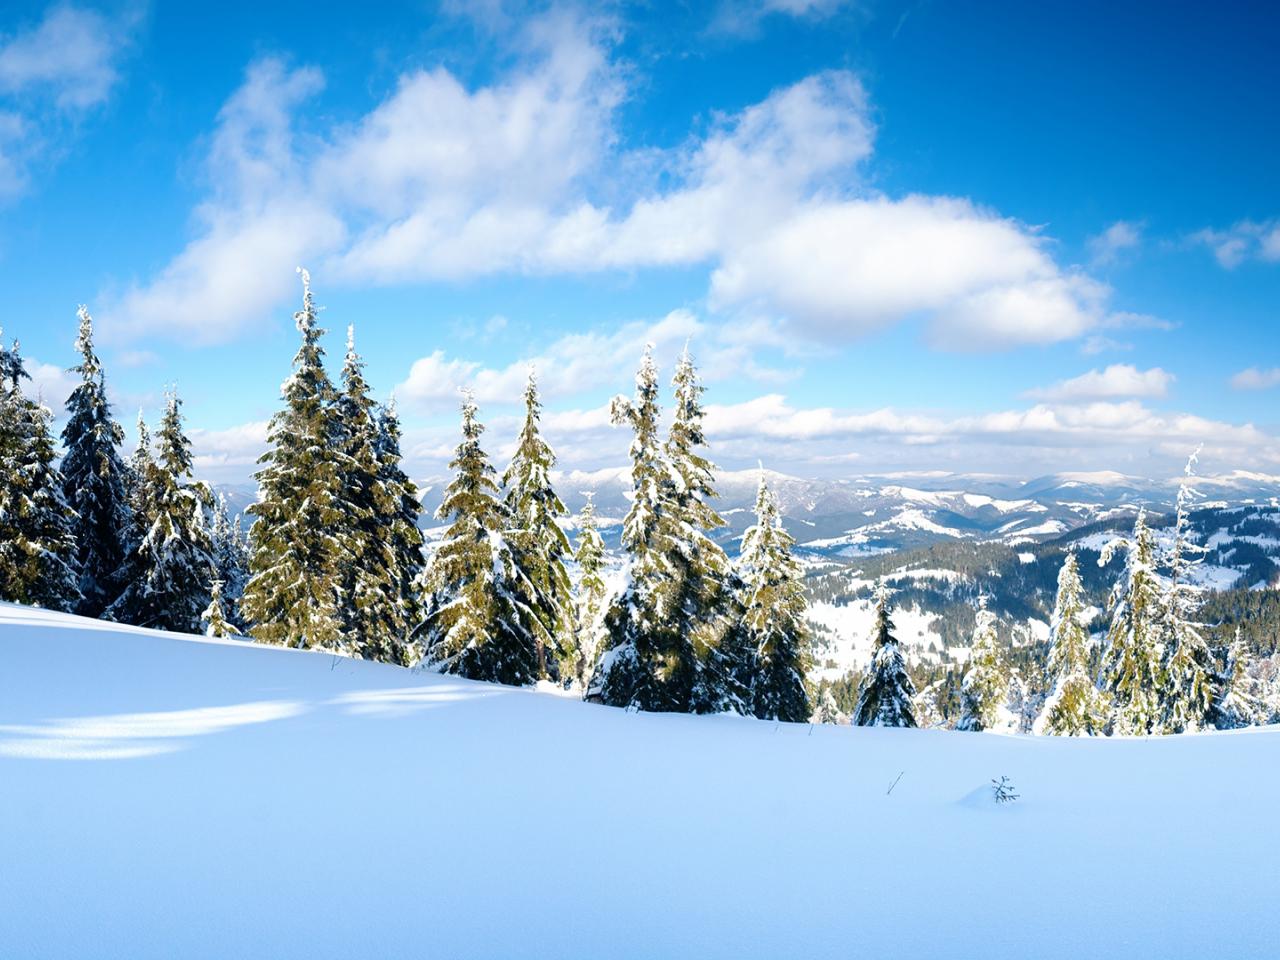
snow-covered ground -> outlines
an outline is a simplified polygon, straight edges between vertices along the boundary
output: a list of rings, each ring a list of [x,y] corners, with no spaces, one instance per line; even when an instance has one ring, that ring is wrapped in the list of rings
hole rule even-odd
[[[18,958],[399,958],[404,957],[737,958],[821,957],[1252,958],[1275,956],[1280,927],[1273,886],[1280,840],[1280,731],[1273,729],[1150,740],[1089,741],[775,724],[742,719],[633,714],[527,690],[509,689],[308,653],[155,634],[6,606],[0,618],[0,956]],[[1008,776],[1022,799],[998,807],[989,781]]]

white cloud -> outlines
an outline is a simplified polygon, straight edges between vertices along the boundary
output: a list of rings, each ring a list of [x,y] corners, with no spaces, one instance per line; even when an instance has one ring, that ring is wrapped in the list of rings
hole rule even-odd
[[[933,343],[946,348],[981,349],[1075,338],[1106,322],[1106,286],[1054,262],[1049,241],[1034,230],[962,199],[923,196],[881,197],[865,188],[858,169],[871,157],[875,129],[864,88],[853,74],[837,70],[808,77],[733,115],[715,117],[707,133],[674,150],[623,149],[614,111],[627,94],[626,74],[611,58],[611,38],[599,26],[554,14],[532,19],[523,27],[524,58],[490,86],[469,89],[444,68],[407,72],[387,99],[354,125],[318,130],[303,144],[294,127],[322,81],[314,70],[288,71],[271,60],[256,65],[221,115],[210,160],[215,193],[197,212],[197,237],[154,278],[111,299],[102,312],[104,331],[127,335],[158,333],[210,341],[228,338],[262,320],[290,297],[293,264],[305,261],[323,279],[354,285],[450,280],[499,273],[572,273],[675,265],[708,267],[711,305],[737,321],[742,313],[787,318],[794,334],[827,344],[914,316],[927,317]]]
[[[1230,380],[1232,387],[1238,390],[1261,390],[1270,389],[1280,385],[1280,368],[1273,368],[1265,369],[1254,367],[1237,372]]]
[[[119,80],[119,61],[136,19],[129,15],[110,20],[95,11],[70,4],[58,4],[47,8],[42,18],[8,35],[0,35],[0,196],[13,196],[26,187],[32,165],[65,147],[67,127],[107,100]]]
[[[1234,269],[1249,259],[1257,259],[1266,262],[1280,262],[1280,220],[1260,221],[1243,220],[1225,229],[1206,228],[1189,236],[1190,243],[1206,246],[1210,249],[1220,265],[1226,269]]]
[[[43,403],[60,416],[64,402],[80,381],[79,376],[70,372],[64,367],[42,362],[34,358],[25,358],[24,365],[31,379],[23,382],[23,391],[29,397]]]
[[[1121,255],[1138,247],[1142,239],[1143,223],[1130,221],[1117,221],[1109,226],[1101,233],[1090,238],[1087,243],[1094,264],[1107,264],[1115,262]]]
[[[850,0],[722,0],[710,25],[711,32],[739,35],[749,35],[755,33],[764,19],[772,15],[782,15],[810,21],[822,21],[830,18],[842,9],[857,6]]]
[[[189,430],[197,476],[212,482],[233,482],[247,480],[256,468],[257,459],[267,448],[268,421],[256,421],[220,430],[193,428]]]
[[[1062,381],[1049,387],[1029,391],[1028,396],[1040,399],[1072,402],[1083,400],[1131,397],[1158,398],[1166,395],[1169,387],[1175,379],[1174,375],[1156,367],[1142,371],[1130,364],[1113,364],[1102,370],[1095,369],[1076,377]]]

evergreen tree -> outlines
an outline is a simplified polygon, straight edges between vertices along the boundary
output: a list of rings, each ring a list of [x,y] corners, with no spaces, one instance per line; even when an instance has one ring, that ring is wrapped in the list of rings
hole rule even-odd
[[[756,524],[748,529],[743,536],[740,562],[747,589],[746,621],[756,665],[752,687],[752,714],[758,718],[802,722],[813,712],[805,686],[805,674],[809,663],[808,640],[805,619],[807,606],[801,568],[790,552],[794,539],[783,528],[776,501],[766,482],[762,468],[756,503]]]
[[[849,720],[840,712],[830,687],[824,685],[818,694],[816,706],[810,719],[810,723],[829,724],[844,724]]]
[[[215,579],[211,585],[210,603],[201,614],[205,636],[217,638],[235,637],[238,633],[228,619],[224,610],[222,592],[223,582]]]
[[[1072,736],[1101,734],[1106,724],[1105,704],[1088,672],[1088,659],[1090,639],[1082,621],[1084,606],[1078,563],[1075,551],[1067,553],[1059,573],[1056,599],[1050,627],[1050,649],[1048,670],[1051,681],[1051,692],[1035,725],[1035,733]]]
[[[72,532],[74,517],[63,495],[63,480],[55,462],[56,453],[50,430],[51,413],[42,404],[31,401],[21,393],[21,380],[28,378],[16,340],[9,351],[0,346],[0,599],[65,611],[74,610],[80,601],[75,544]]]
[[[388,404],[379,408],[375,449],[378,462],[378,481],[390,510],[382,517],[382,534],[392,551],[393,595],[399,609],[398,617],[406,629],[398,638],[401,655],[408,659],[408,631],[422,619],[417,594],[417,585],[423,570],[423,536],[417,524],[421,510],[416,486],[404,471],[402,464],[400,423],[393,398]]]
[[[246,628],[239,609],[248,575],[248,553],[240,525],[240,516],[230,519],[226,498],[220,493],[214,506],[211,535],[213,559],[216,579],[220,584],[220,597],[225,617],[238,635]]]
[[[986,608],[986,597],[980,598],[967,669],[961,687],[961,715],[956,726],[956,730],[973,732],[993,729],[999,722],[1001,709],[1008,694],[1009,678],[1000,660],[995,615]]]
[[[634,435],[630,446],[632,501],[623,523],[621,543],[627,557],[624,586],[606,614],[607,646],[597,662],[586,696],[610,705],[658,711],[688,710],[698,667],[691,639],[671,627],[676,599],[671,596],[670,556],[673,552],[671,506],[674,484],[659,436],[658,370],[647,345],[637,375],[634,401],[618,396],[610,404],[613,423],[630,426]]]
[[[148,500],[149,482],[154,464],[152,456],[152,439],[141,408],[137,417],[138,442],[127,463],[125,478],[125,489],[133,521],[130,539],[131,544],[135,546],[145,537],[153,510]]]
[[[98,617],[120,592],[116,578],[129,552],[132,521],[126,490],[127,469],[118,452],[124,432],[112,418],[102,367],[93,349],[92,318],[83,305],[78,312],[80,325],[76,345],[83,361],[71,370],[82,378],[67,400],[67,421],[61,434],[65,451],[61,466],[64,496],[75,516],[72,532],[77,545],[76,566],[80,575],[78,613]]]
[[[916,691],[908,672],[898,641],[893,634],[892,608],[889,590],[882,580],[877,588],[874,600],[875,610],[872,656],[863,680],[859,697],[851,722],[859,726],[916,727],[913,701]]]
[[[206,485],[193,479],[193,459],[190,442],[182,430],[181,402],[174,391],[169,393],[156,442],[156,455],[142,480],[148,516],[146,532],[122,570],[127,574],[120,579],[128,584],[120,596],[103,612],[105,618],[133,624],[184,633],[200,633],[203,623],[203,612],[208,603],[215,567],[207,517],[212,505],[212,494]]]
[[[573,632],[571,584],[564,562],[571,550],[568,539],[558,522],[568,512],[553,488],[550,473],[556,461],[554,452],[541,435],[539,428],[541,406],[534,374],[530,371],[524,395],[526,412],[512,459],[502,478],[509,529],[508,536],[524,578],[534,585],[537,594],[526,599],[542,624],[542,633],[549,637],[554,661],[548,671],[547,652],[540,644],[538,652],[540,674],[558,678],[572,675],[578,658]]]
[[[1146,522],[1145,511],[1140,508],[1131,540],[1115,540],[1100,553],[1099,564],[1106,565],[1117,550],[1123,549],[1127,555],[1125,569],[1110,598],[1111,620],[1103,662],[1103,687],[1112,697],[1112,724],[1116,733],[1144,735],[1159,731],[1162,718],[1163,671],[1161,665],[1160,624],[1164,615],[1162,589],[1156,570],[1156,547],[1154,537]]]
[[[579,570],[575,607],[575,649],[579,652],[575,672],[578,683],[584,684],[595,667],[605,637],[604,621],[607,599],[607,588],[604,576],[605,547],[597,525],[593,494],[588,492],[578,518],[578,537],[574,558]]]
[[[473,398],[468,393],[462,405],[462,439],[449,466],[456,474],[446,489],[437,517],[451,522],[425,574],[428,595],[425,617],[417,632],[428,664],[446,673],[515,685],[531,684],[539,678],[538,644],[548,640],[543,623],[529,606],[526,598],[536,595],[536,587],[525,577],[505,536],[507,516],[494,479],[494,471],[479,442],[483,431]]]
[[[294,315],[302,341],[294,360],[294,372],[281,388],[285,406],[269,422],[269,450],[258,460],[264,467],[255,475],[260,485],[259,501],[248,509],[257,519],[250,529],[250,576],[241,605],[242,615],[251,623],[253,636],[260,641],[296,647],[344,651],[339,610],[342,602],[340,564],[348,554],[343,538],[343,477],[348,465],[337,415],[335,390],[323,366],[322,329],[318,327],[308,272],[300,270],[304,288],[303,308]]]
[[[694,674],[687,710],[703,713],[731,711],[746,714],[752,710],[751,691],[755,665],[755,647],[745,625],[741,598],[745,592],[723,549],[708,534],[725,523],[710,504],[718,495],[714,488],[714,466],[703,454],[707,441],[703,425],[702,386],[687,345],[678,361],[672,381],[674,392],[673,416],[664,451],[671,478],[671,502],[666,514],[670,531],[669,552],[666,558],[672,616],[669,628],[692,643]]]
[[[1178,493],[1173,534],[1167,564],[1169,579],[1161,609],[1159,632],[1162,641],[1164,686],[1160,730],[1166,734],[1197,730],[1207,723],[1215,699],[1213,674],[1214,658],[1196,620],[1200,606],[1200,591],[1191,581],[1190,574],[1205,549],[1193,542],[1188,514],[1195,491],[1189,486],[1199,450],[1188,459]]]
[[[340,502],[342,535],[345,555],[341,563],[343,604],[341,612],[345,642],[355,652],[367,659],[403,664],[408,663],[404,642],[411,626],[405,619],[406,611],[400,595],[400,577],[396,565],[398,556],[389,534],[401,511],[399,491],[388,488],[382,481],[383,466],[379,457],[379,430],[376,412],[363,371],[364,364],[354,347],[354,327],[349,327],[338,407],[342,449],[345,455]]]

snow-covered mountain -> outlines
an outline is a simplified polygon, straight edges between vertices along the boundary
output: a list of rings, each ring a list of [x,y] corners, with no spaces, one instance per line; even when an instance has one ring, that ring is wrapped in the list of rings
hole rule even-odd
[[[189,638],[0,604],[0,822],[5,824],[0,882],[0,956],[32,960],[269,957],[275,960],[432,957],[697,958],[708,960],[803,957],[953,958],[1270,957],[1275,948],[1273,851],[1280,848],[1276,727],[1150,739],[1031,738],[945,731],[780,724],[733,717],[637,714],[554,696],[298,650]],[[1006,776],[1020,799],[996,805],[991,781]]]

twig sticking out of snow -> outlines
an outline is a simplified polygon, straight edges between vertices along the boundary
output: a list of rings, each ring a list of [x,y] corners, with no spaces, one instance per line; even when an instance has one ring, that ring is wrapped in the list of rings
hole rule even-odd
[[[886,790],[886,795],[891,794],[893,790],[901,779],[905,772],[906,771],[901,771],[895,779],[890,785],[887,791]]]
[[[1016,792],[1013,785],[1006,776],[1001,776],[998,781],[994,779],[992,781],[994,800],[999,804],[1015,801],[1020,798]]]

